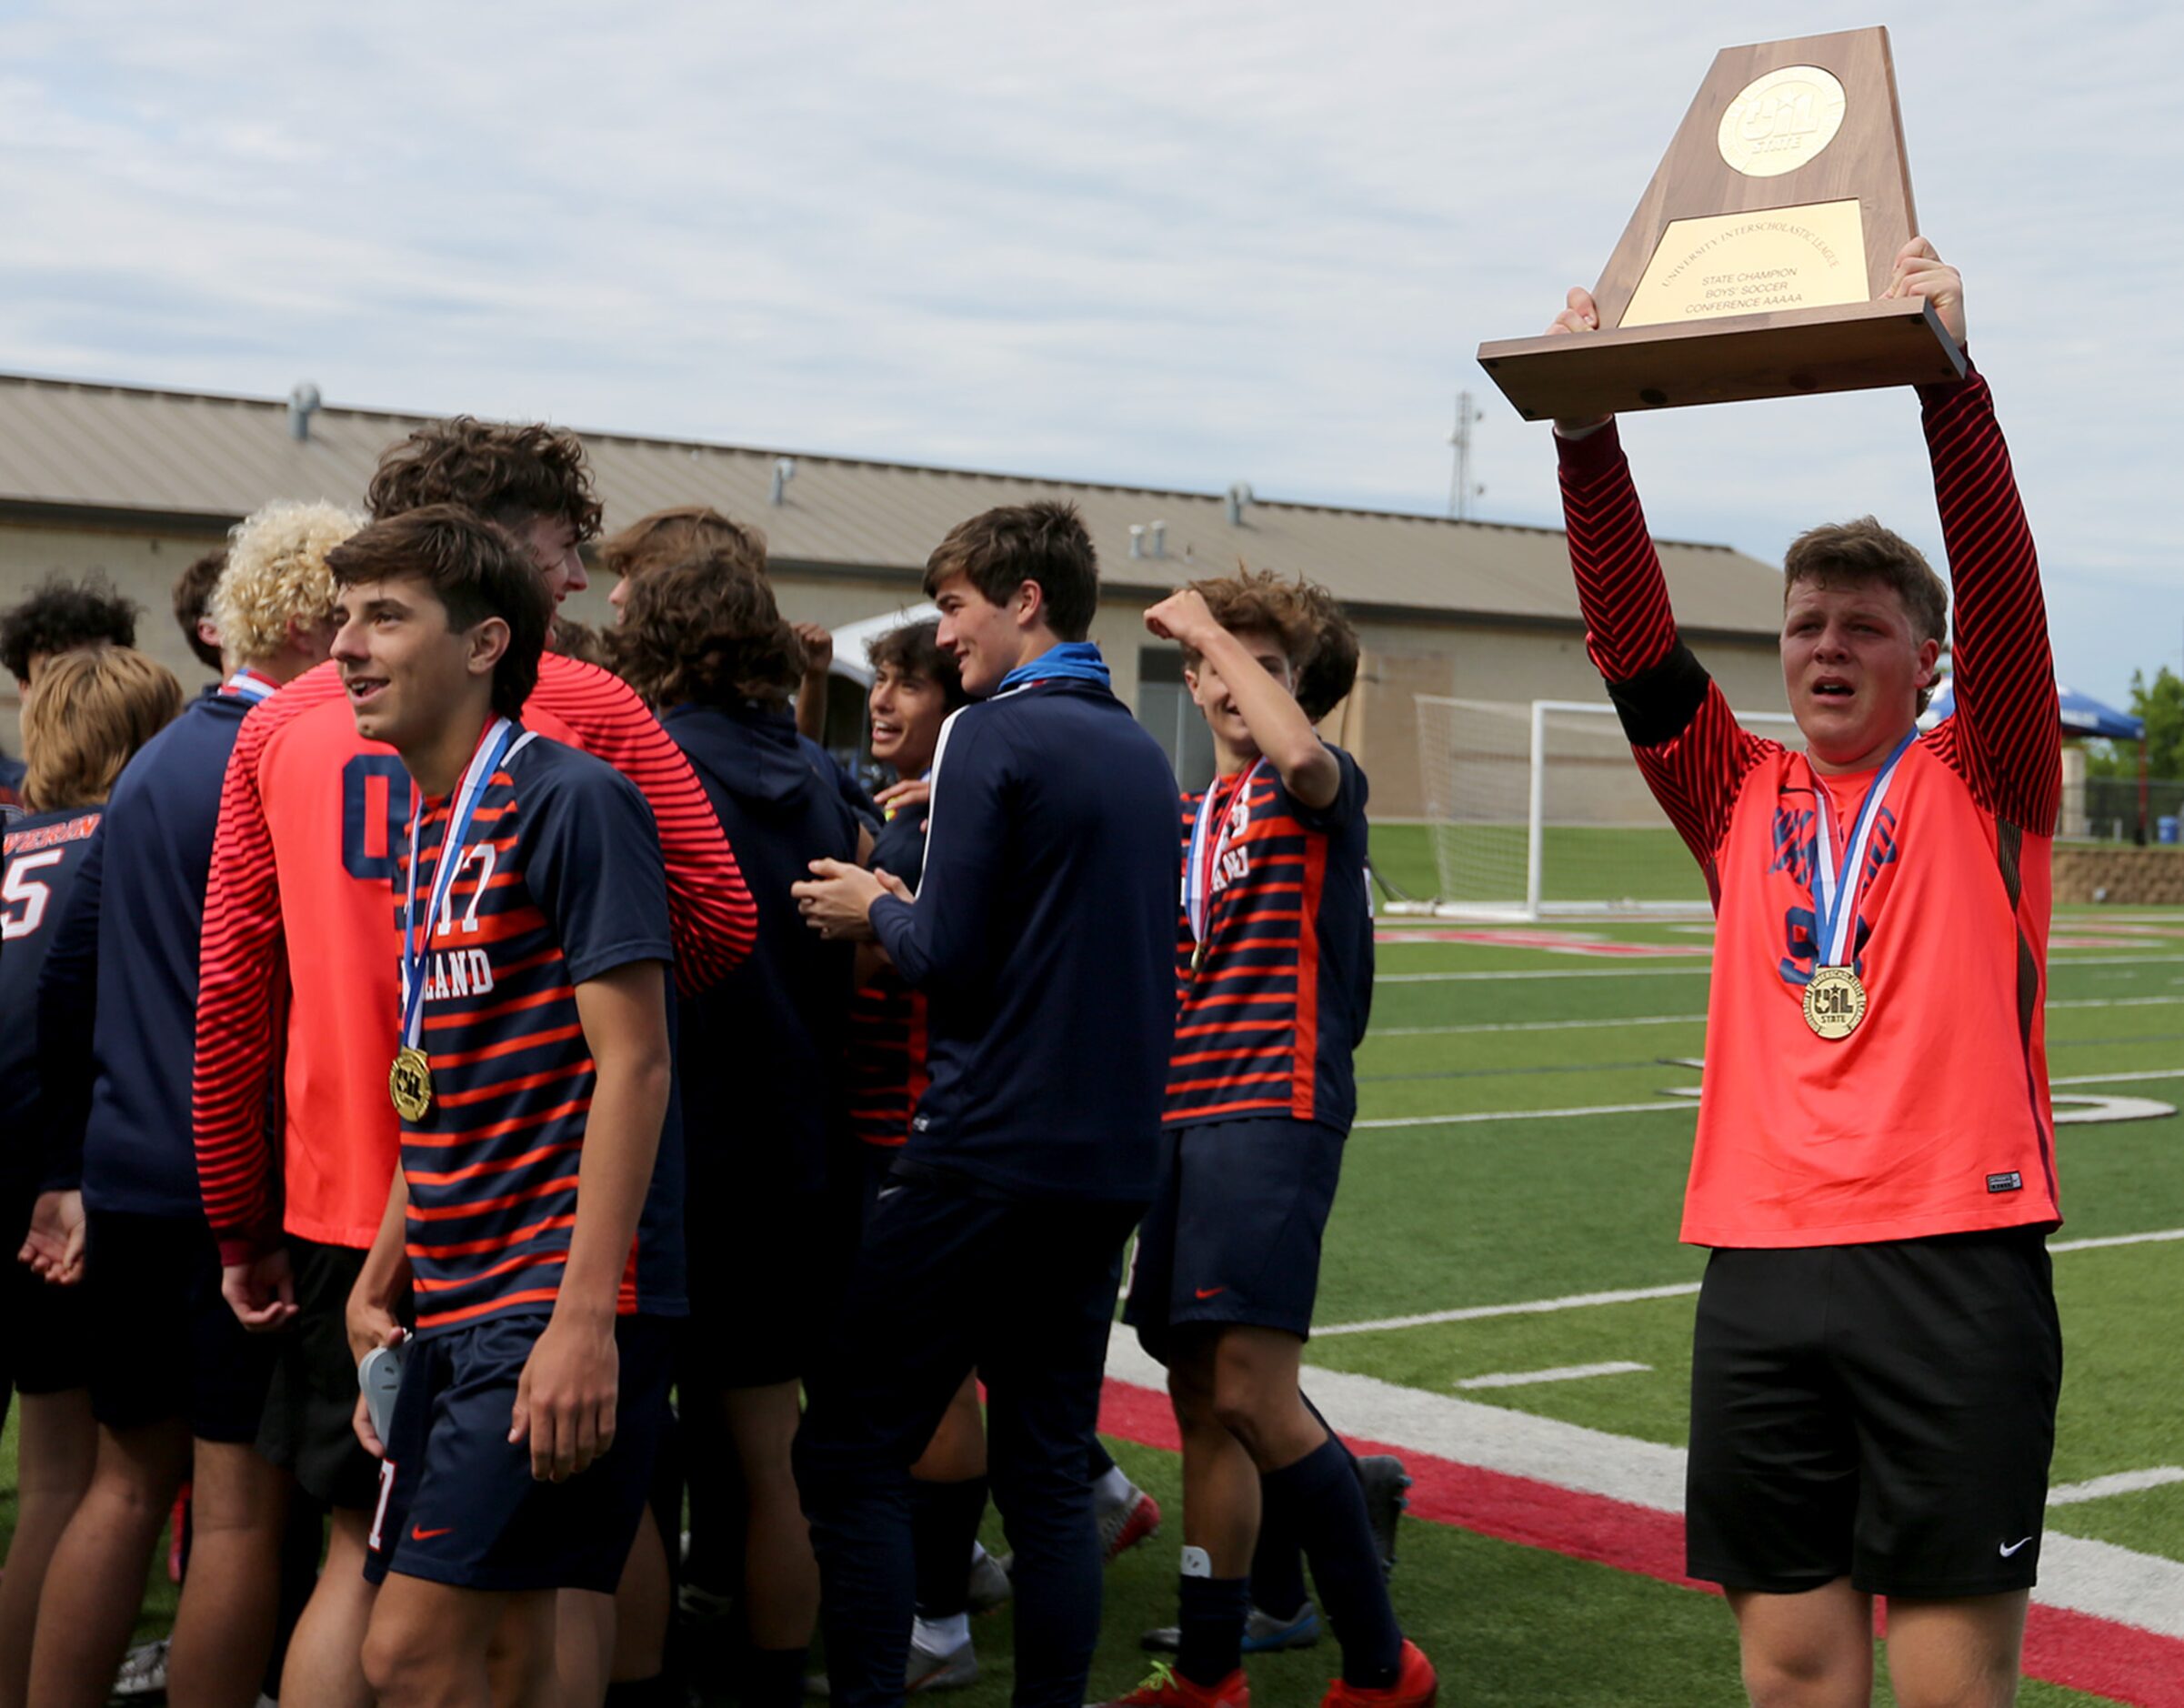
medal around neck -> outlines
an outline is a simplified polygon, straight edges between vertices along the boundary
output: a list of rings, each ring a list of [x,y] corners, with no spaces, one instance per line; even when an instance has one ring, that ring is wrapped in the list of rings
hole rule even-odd
[[[1556,336],[1483,344],[1479,362],[1527,419],[1586,419],[1646,409],[1947,380],[1965,372],[1964,355],[1923,299],[1883,299],[1898,250],[1918,231],[1888,33],[1878,27],[1729,48],[1719,53],[1594,291],[1601,329],[1585,337]]]
[[[446,907],[479,799],[518,738],[518,727],[504,717],[487,727],[452,799],[420,929],[417,899],[418,841],[423,818],[422,797],[414,803],[408,830],[407,879],[400,967],[403,1010],[398,1049],[389,1072],[389,1094],[399,1117],[415,1126],[431,1111],[434,1090],[429,1058],[422,1047],[423,1002],[429,980],[428,951],[434,926]]]
[[[398,1050],[389,1071],[389,1091],[395,1108],[402,1119],[415,1125],[424,1120],[431,1110],[434,1090],[429,1060],[424,1051],[406,1045]]]
[[[1834,966],[1817,968],[1803,994],[1803,1011],[1808,1026],[1821,1040],[1838,1042],[1849,1037],[1863,1021],[1868,1004],[1868,995],[1856,971],[1848,967]]]

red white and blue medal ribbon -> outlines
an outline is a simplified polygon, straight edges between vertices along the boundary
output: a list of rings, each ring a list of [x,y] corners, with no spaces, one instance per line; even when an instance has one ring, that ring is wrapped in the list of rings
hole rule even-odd
[[[400,1042],[405,1052],[421,1051],[422,1002],[428,981],[423,972],[433,928],[451,890],[479,799],[515,744],[519,729],[512,720],[499,717],[488,727],[451,800],[447,826],[440,848],[421,938],[416,929],[418,836],[423,809],[422,796],[414,797],[408,835],[407,880],[400,969],[404,1005]]]
[[[1245,772],[1222,803],[1218,779],[1209,786],[1194,826],[1184,876],[1183,905],[1197,947],[1193,968],[1203,961],[1210,929],[1213,877],[1232,839],[1228,829],[1239,804],[1247,802],[1252,781],[1266,761],[1263,756]]]
[[[1815,966],[1803,991],[1801,1005],[1808,1026],[1822,1040],[1837,1043],[1849,1037],[1862,1022],[1869,1001],[1855,966],[1855,931],[1869,842],[1892,779],[1916,732],[1906,733],[1868,787],[1839,868],[1837,864],[1829,794],[1823,779],[1816,779],[1817,839],[1814,881]]]
[[[246,668],[235,672],[224,684],[222,691],[258,703],[268,698],[276,691],[278,686]]]

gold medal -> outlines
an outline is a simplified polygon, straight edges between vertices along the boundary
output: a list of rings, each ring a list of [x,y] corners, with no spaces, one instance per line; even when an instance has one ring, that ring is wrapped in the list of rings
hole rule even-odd
[[[398,1050],[389,1071],[389,1089],[392,1101],[401,1118],[414,1124],[422,1121],[432,1108],[433,1082],[428,1056],[420,1050],[405,1045]]]
[[[1195,945],[1190,962],[1190,969],[1194,976],[1201,970],[1207,958],[1207,944],[1201,940]]]
[[[1809,1028],[1818,1037],[1829,1041],[1838,1041],[1848,1037],[1860,1026],[1869,1001],[1857,972],[1849,967],[1826,966],[1816,969],[1803,993],[1804,1016]]]

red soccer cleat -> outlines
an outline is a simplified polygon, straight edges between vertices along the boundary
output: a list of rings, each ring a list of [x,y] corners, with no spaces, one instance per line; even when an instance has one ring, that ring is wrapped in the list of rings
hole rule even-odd
[[[1177,1673],[1167,1662],[1157,1662],[1151,1674],[1131,1692],[1097,1708],[1250,1708],[1249,1685],[1245,1673],[1239,1668],[1215,1687],[1201,1686]]]
[[[1161,1523],[1161,1510],[1153,1496],[1133,1486],[1134,1498],[1097,1512],[1104,1563],[1112,1563],[1121,1553],[1157,1533]]]
[[[1403,1642],[1398,1679],[1392,1686],[1376,1689],[1354,1687],[1337,1677],[1322,1698],[1321,1708],[1432,1708],[1438,1698],[1438,1677],[1430,1662],[1413,1642]]]

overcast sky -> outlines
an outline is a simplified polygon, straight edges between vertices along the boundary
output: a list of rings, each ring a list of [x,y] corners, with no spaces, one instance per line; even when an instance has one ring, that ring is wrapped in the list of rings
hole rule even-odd
[[[1550,446],[1504,405],[1471,359],[1479,340],[1538,331],[1569,283],[1594,279],[1719,46],[1889,21],[1921,223],[1967,276],[1972,349],[1995,387],[2041,548],[2063,677],[2120,701],[2132,668],[2184,664],[2176,468],[2184,11],[2149,7],[1925,4],[1892,20],[1833,5],[1297,5],[1243,4],[591,5],[8,4],[0,14],[0,368],[277,396],[308,377],[336,403],[549,417],[576,426],[1215,492],[1241,477],[1268,497],[1439,512],[1447,502],[1455,393],[1478,395],[1479,516],[1556,522]],[[1906,391],[1674,411],[1632,422],[1626,434],[1657,533],[1733,543],[1773,562],[1803,525],[1871,510],[1940,555],[1914,398]]]

